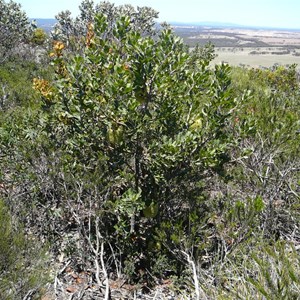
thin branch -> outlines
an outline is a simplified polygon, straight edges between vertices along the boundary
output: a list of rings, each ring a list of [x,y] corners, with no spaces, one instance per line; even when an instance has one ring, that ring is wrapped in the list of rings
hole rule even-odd
[[[104,244],[102,241],[101,246],[100,258],[102,270],[104,276],[105,288],[105,296],[104,300],[108,300],[112,297],[110,297],[110,292],[109,281],[107,272],[103,257],[104,255]]]
[[[194,283],[195,288],[196,300],[200,300],[200,290],[201,289],[203,296],[201,299],[207,299],[206,295],[204,293],[201,288],[200,288],[199,283],[197,275],[196,267],[194,261],[191,259],[189,254],[183,251],[181,251],[187,258],[187,262],[191,265],[193,273],[193,277]]]

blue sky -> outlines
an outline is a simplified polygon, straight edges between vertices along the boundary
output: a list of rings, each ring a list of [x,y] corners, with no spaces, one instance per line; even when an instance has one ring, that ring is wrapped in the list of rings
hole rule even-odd
[[[160,16],[159,21],[199,22],[208,21],[233,23],[243,25],[289,28],[296,28],[300,29],[300,0],[151,0],[115,0],[111,2],[117,5],[124,4],[131,4],[135,6],[150,6],[160,12]],[[33,0],[13,0],[19,2],[29,17],[36,18],[53,18],[59,12],[67,9],[71,11],[75,16],[78,12],[78,7],[82,0],[53,0],[49,1]],[[94,1],[98,3],[101,1]]]

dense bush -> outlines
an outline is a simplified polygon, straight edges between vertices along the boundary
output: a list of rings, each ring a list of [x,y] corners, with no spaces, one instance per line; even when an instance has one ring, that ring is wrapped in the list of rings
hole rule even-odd
[[[75,18],[71,17],[71,12],[67,10],[60,13],[56,16],[57,22],[52,33],[52,34],[54,40],[62,41],[67,47],[69,51],[80,52],[85,48],[87,35],[91,25],[94,23],[94,19],[97,14],[107,15],[109,24],[106,31],[107,39],[113,36],[113,29],[115,25],[116,17],[125,16],[125,15],[130,19],[130,23],[127,26],[127,30],[131,29],[135,31],[139,31],[143,34],[153,34],[155,31],[155,19],[158,18],[158,12],[149,7],[138,7],[135,9],[131,4],[116,6],[112,3],[105,1],[100,2],[99,4],[95,4],[93,0],[83,0],[79,7],[80,14]]]
[[[50,68],[31,60],[26,60],[15,58],[11,60],[8,60],[0,66],[0,112],[8,111],[13,108],[18,107],[29,107],[35,105],[39,105],[35,92],[32,88],[32,81],[35,77],[42,76],[48,78],[52,76]]]
[[[16,224],[4,203],[1,199],[0,204],[0,267],[0,291],[1,299],[23,299],[27,297],[35,297],[29,299],[37,299],[42,289],[50,278],[47,278],[47,274],[45,262],[45,254],[40,244],[36,244],[34,236],[29,237],[25,235],[24,231],[20,225]]]
[[[103,15],[98,15],[90,29],[84,54],[65,59],[62,41],[54,45],[53,59],[57,67],[57,82],[51,83],[41,79],[35,79],[35,87],[43,96],[46,115],[46,130],[53,144],[59,170],[57,179],[64,187],[56,200],[61,202],[62,216],[71,214],[77,227],[83,228],[86,221],[96,227],[104,243],[115,245],[121,252],[123,260],[134,264],[133,272],[151,270],[155,255],[166,252],[170,257],[169,248],[178,251],[187,247],[203,247],[197,241],[201,235],[199,231],[209,216],[205,193],[209,179],[215,175],[226,177],[224,166],[229,160],[229,150],[234,142],[232,133],[228,129],[231,125],[233,112],[237,109],[238,101],[231,96],[229,70],[225,64],[210,72],[208,55],[196,50],[190,53],[184,44],[168,28],[164,28],[155,39],[152,35],[144,35],[130,26],[131,22],[127,16],[117,17],[111,29],[112,22]],[[79,210],[75,211],[72,203],[77,203]],[[178,234],[171,234],[176,226]],[[174,251],[171,256],[175,260],[177,255]],[[187,237],[186,246],[181,239]],[[95,232],[95,228],[88,227],[90,231]]]
[[[0,9],[1,13],[0,18],[0,50],[1,58],[0,62],[2,63],[7,57],[11,56],[16,53],[15,51],[17,47],[18,47],[24,43],[28,43],[32,33],[33,28],[33,24],[30,23],[26,14],[21,8],[20,4],[12,1],[7,2],[2,0],[0,2]],[[20,48],[17,50],[20,51]]]
[[[45,43],[47,39],[47,33],[41,28],[36,28],[33,32],[32,36],[30,41],[35,45],[41,45],[45,44]]]

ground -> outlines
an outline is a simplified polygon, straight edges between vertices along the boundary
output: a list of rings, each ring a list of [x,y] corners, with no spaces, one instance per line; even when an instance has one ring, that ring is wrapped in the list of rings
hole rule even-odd
[[[276,64],[286,65],[291,64],[298,64],[300,67],[300,31],[292,30],[259,29],[251,28],[220,28],[210,27],[188,26],[174,26],[175,32],[183,38],[186,43],[192,47],[198,43],[202,45],[210,41],[215,45],[217,57],[214,61],[215,63],[228,62],[230,65],[252,67],[270,67]]]

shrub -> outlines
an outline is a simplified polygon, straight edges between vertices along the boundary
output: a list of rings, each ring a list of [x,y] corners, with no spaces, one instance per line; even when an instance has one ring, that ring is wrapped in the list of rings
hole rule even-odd
[[[24,297],[31,295],[35,295],[35,297],[30,299],[37,299],[40,290],[49,279],[46,269],[46,261],[45,254],[41,246],[38,245],[37,240],[32,237],[26,236],[22,228],[12,218],[7,208],[2,200],[0,200],[0,274],[0,289],[1,299],[24,299]]]
[[[33,29],[33,25],[29,22],[28,18],[21,8],[21,5],[11,1],[7,3],[3,0],[0,0],[0,9],[1,13],[0,20],[0,52],[2,57],[1,61],[2,63],[5,59],[13,54],[16,54],[16,52],[12,53],[14,49],[19,46],[23,43],[28,43]]]
[[[42,45],[46,42],[47,36],[46,32],[41,28],[38,28],[34,30],[33,35],[31,39],[31,42],[35,45]]]
[[[47,120],[45,129],[55,150],[59,175],[57,179],[65,188],[56,201],[64,200],[60,206],[62,219],[71,214],[75,227],[84,228],[82,239],[91,239],[91,231],[108,244],[114,245],[122,254],[122,260],[131,265],[134,260],[135,271],[147,269],[151,270],[153,258],[158,253],[167,253],[172,262],[178,260],[169,249],[191,247],[199,240],[199,230],[210,213],[205,210],[205,193],[208,180],[215,175],[226,177],[224,166],[229,160],[229,151],[234,142],[231,127],[233,112],[238,109],[239,101],[234,98],[230,86],[229,69],[227,65],[216,66],[214,70],[209,70],[209,63],[212,56],[210,47],[204,49],[196,48],[192,53],[167,26],[156,36],[143,33],[132,25],[136,22],[122,15],[112,19],[100,13],[89,26],[84,53],[71,57],[67,56],[63,42],[55,42],[52,56],[58,78],[53,83],[36,78],[34,87],[41,92]],[[174,238],[167,237],[177,227]],[[182,245],[182,236],[187,236],[187,243]],[[94,228],[86,228],[85,224],[94,224]],[[92,239],[88,245],[94,244]]]

